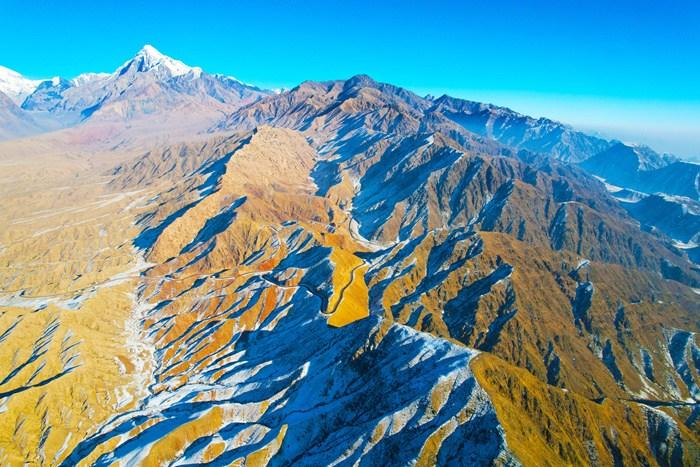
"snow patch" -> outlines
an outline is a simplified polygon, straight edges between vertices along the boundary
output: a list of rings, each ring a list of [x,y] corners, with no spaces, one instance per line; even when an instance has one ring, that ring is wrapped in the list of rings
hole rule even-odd
[[[117,76],[134,62],[141,61],[143,65],[143,70],[146,71],[157,68],[164,69],[168,71],[172,77],[184,75],[193,71],[194,69],[180,61],[164,55],[152,46],[147,44],[138,52],[134,58],[129,60],[122,65],[115,73]]]
[[[35,80],[28,79],[17,72],[6,67],[0,66],[0,91],[8,96],[15,104],[20,105],[28,95],[30,95],[44,80],[41,79]]]

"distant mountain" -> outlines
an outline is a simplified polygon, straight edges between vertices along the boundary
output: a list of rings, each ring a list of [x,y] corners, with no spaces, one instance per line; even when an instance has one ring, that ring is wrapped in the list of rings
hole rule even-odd
[[[444,95],[435,100],[429,112],[441,114],[470,131],[477,134],[491,138],[509,147],[545,154],[566,162],[578,162],[589,158],[608,148],[611,143],[603,139],[585,134],[561,123],[545,118],[537,119],[520,114],[508,108],[460,99]]]
[[[643,148],[631,148],[585,135],[553,121],[526,117],[506,109],[449,98],[431,99],[364,75],[326,82],[307,81],[277,95],[186,65],[146,47],[112,74],[44,81],[26,101],[21,112],[74,120],[54,154],[40,162],[12,155],[30,184],[4,175],[0,199],[9,209],[0,238],[0,282],[9,293],[0,295],[3,346],[0,425],[11,428],[0,444],[11,464],[261,465],[698,465],[700,461],[700,322],[700,268],[693,264],[697,201],[601,184],[604,175],[661,173],[678,163]],[[137,133],[165,135],[164,142],[120,143]],[[96,151],[80,144],[114,134],[119,135]],[[661,225],[689,244],[680,246],[652,225]],[[593,158],[598,177],[573,162]],[[6,152],[32,145],[33,140],[3,144]]]
[[[684,196],[696,200],[700,200],[700,164],[683,161],[676,161],[664,167],[652,171],[640,172],[640,178],[639,189],[651,193],[660,192],[672,195]]]
[[[685,244],[700,245],[700,203],[694,200],[678,196],[672,196],[661,194],[647,196],[635,202],[623,202],[624,206],[632,213],[634,217],[644,224],[656,227],[665,232],[673,238]]]
[[[645,148],[637,147],[618,142],[591,158],[581,162],[581,167],[613,184],[627,187],[628,186],[637,185],[639,174],[642,171],[657,169],[669,163]]]
[[[87,84],[91,82],[108,78],[111,75],[108,73],[83,73],[74,78],[69,81],[74,86],[81,86]]]
[[[42,82],[22,104],[23,109],[34,112],[40,111],[50,113],[64,120],[68,126],[88,121],[104,124],[121,124],[128,122],[174,128],[181,126],[195,126],[199,125],[204,128],[224,112],[230,112],[240,106],[254,101],[270,92],[246,84],[227,76],[206,73],[200,68],[190,66],[162,54],[148,44],[112,74],[96,73],[84,74],[70,80],[60,78]]]
[[[0,140],[22,137],[42,132],[45,129],[27,112],[18,107],[12,99],[1,91],[0,94]]]
[[[16,105],[21,105],[25,98],[35,90],[43,80],[32,80],[26,78],[17,72],[5,67],[0,66],[0,91],[10,98]]]
[[[621,143],[617,143],[599,154],[580,163],[580,166],[589,172],[606,180],[609,184],[632,189],[646,193],[662,193],[687,197],[696,200],[700,199],[700,164],[683,161],[669,156],[660,156],[648,148],[631,146]]]

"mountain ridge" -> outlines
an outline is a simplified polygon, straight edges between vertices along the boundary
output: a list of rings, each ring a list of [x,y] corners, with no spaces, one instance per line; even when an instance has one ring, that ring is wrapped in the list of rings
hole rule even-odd
[[[413,97],[423,100],[422,106],[432,101],[436,113],[444,113],[471,132],[503,143],[509,147],[547,154],[568,162],[577,163],[596,155],[617,142],[605,140],[574,129],[568,125],[543,117],[537,119],[516,112],[506,107],[455,98],[445,95],[430,99],[421,98],[414,93]],[[63,103],[62,94],[69,88],[78,88],[96,81],[105,80],[108,74],[102,73],[84,73],[70,80],[59,78],[29,81],[33,85],[32,92],[42,84],[47,89],[32,98],[31,93],[17,103],[27,110],[58,110],[83,112],[78,119],[68,117],[67,126],[72,126],[93,113],[105,97],[83,97],[84,104],[75,103],[77,96],[67,97]],[[111,74],[126,73],[129,67],[143,67],[141,71],[153,70],[159,78],[177,78],[190,74],[195,78],[204,73],[200,67],[192,67],[161,53],[150,44],[146,44],[135,56],[125,62]],[[267,93],[271,92],[243,83],[235,78],[217,74],[207,75],[211,78],[205,87],[211,87],[216,82],[228,84],[237,83],[244,89]],[[392,86],[379,83],[367,75],[357,75],[345,81],[372,82],[381,86]],[[666,158],[648,149],[649,157],[654,165],[661,165]],[[212,90],[220,102],[233,97],[220,90]],[[180,90],[187,86],[180,82]],[[76,94],[74,89],[66,94]],[[52,98],[48,100],[46,94],[51,94]]]
[[[601,181],[608,164],[586,170],[573,161],[587,153],[613,150],[636,173],[668,170],[675,163],[647,150],[593,138],[546,119],[529,119],[506,109],[450,98],[429,99],[365,75],[325,82],[308,81],[280,94],[258,91],[187,66],[147,48],[109,75],[50,81],[28,102],[47,112],[70,113],[80,122],[55,134],[0,143],[0,161],[7,174],[0,181],[0,291],[0,426],[10,427],[0,438],[0,460],[9,464],[241,464],[600,465],[696,465],[700,459],[700,349],[699,345],[700,269],[696,263],[697,201],[676,196],[655,195]]]

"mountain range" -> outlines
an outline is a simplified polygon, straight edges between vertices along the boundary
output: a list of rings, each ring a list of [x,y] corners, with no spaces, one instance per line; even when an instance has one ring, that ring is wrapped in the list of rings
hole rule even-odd
[[[192,67],[146,46],[112,73],[34,81],[0,67],[0,163],[7,171],[0,179],[0,222],[9,227],[0,236],[0,363],[0,455],[8,465],[202,465],[696,465],[700,460],[700,351],[695,334],[700,331],[700,166],[648,148],[599,138],[546,118],[532,118],[503,107],[448,97],[425,97],[363,75],[335,81],[308,81],[278,93]]]
[[[28,80],[6,68],[0,69],[0,92],[15,100],[21,110],[15,109],[11,116],[3,117],[2,128],[11,128],[39,114],[50,122],[36,126],[36,133],[57,128],[86,127],[86,131],[102,127],[120,130],[127,124],[131,127],[143,127],[144,132],[181,130],[195,132],[203,130],[237,107],[270,93],[227,76],[207,74],[199,67],[190,67],[159,52],[148,45],[112,73],[86,73],[69,80],[61,77],[36,81]],[[30,133],[7,134],[6,138]]]

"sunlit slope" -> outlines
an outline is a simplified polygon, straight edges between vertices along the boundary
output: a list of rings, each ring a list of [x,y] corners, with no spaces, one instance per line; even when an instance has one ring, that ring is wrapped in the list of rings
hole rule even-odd
[[[146,192],[111,192],[105,189],[106,179],[97,176],[83,159],[50,155],[34,161],[7,157],[12,151],[6,151],[0,161],[3,176],[0,182],[0,221],[4,227],[0,231],[0,425],[0,463],[11,465],[57,465],[82,438],[93,433],[97,426],[117,412],[135,407],[145,392],[149,362],[148,352],[140,342],[139,325],[134,316],[136,278],[143,267],[131,245],[130,239],[135,233],[132,222],[139,205],[145,201]]]
[[[519,151],[477,137],[429,102],[402,89],[359,76],[346,81],[307,82],[280,96],[273,96],[234,112],[219,128],[246,129],[262,124],[293,128],[304,134],[321,156],[313,173],[321,194],[341,193],[338,203],[351,209],[351,233],[372,243],[370,251],[356,253],[368,263],[366,275],[370,313],[495,354],[535,376],[541,383],[569,390],[589,400],[615,399],[614,411],[624,411],[628,400],[638,412],[664,406],[672,418],[644,417],[649,434],[663,426],[684,427],[697,434],[698,347],[695,338],[700,301],[694,289],[700,284],[697,268],[661,234],[645,232],[606,192],[603,185],[582,171],[542,155]],[[648,463],[664,462],[657,452],[665,442],[652,435],[645,441],[650,448],[641,454]],[[684,462],[693,463],[696,434],[684,437]],[[531,460],[547,457],[533,448]],[[350,181],[354,190],[335,190]]]
[[[524,366],[548,383],[576,390],[592,399],[608,396],[682,400],[691,394],[672,363],[667,338],[671,330],[693,328],[698,299],[692,290],[641,271],[630,271],[618,266],[584,262],[576,255],[531,247],[504,234],[436,231],[401,244],[373,259],[367,276],[371,310],[389,315],[399,321],[424,331],[455,339],[469,346],[496,353],[516,364]]]
[[[507,364],[494,356],[484,354],[472,363],[473,370],[492,399],[506,432],[509,445],[523,465],[658,465],[696,465],[700,458],[697,433],[676,422],[664,412],[669,408],[653,408],[612,399],[592,401],[575,393],[549,386],[526,371]]]
[[[218,172],[207,171],[181,183],[179,199],[196,199],[190,203],[165,205],[169,211],[154,214],[151,219],[166,219],[166,225],[152,247],[151,258],[166,259],[155,281],[159,305],[180,310],[149,323],[169,322],[166,341],[186,332],[202,332],[201,307],[195,316],[182,312],[182,289],[204,295],[216,283],[218,311],[238,304],[227,291],[227,281],[259,278],[279,287],[301,287],[319,300],[319,309],[331,327],[366,317],[365,303],[370,312],[460,344],[491,352],[535,374],[536,380],[576,392],[582,401],[605,397],[617,399],[613,412],[624,410],[625,399],[683,400],[690,390],[671,360],[666,328],[692,329],[692,314],[698,302],[691,289],[665,280],[650,272],[585,260],[584,250],[551,243],[569,235],[564,227],[556,234],[556,200],[562,198],[555,187],[568,182],[551,180],[545,171],[530,175],[514,161],[483,159],[471,163],[481,171],[485,164],[499,164],[501,169],[482,172],[484,179],[500,176],[506,166],[524,170],[521,176],[538,183],[514,184],[497,205],[499,187],[491,200],[480,201],[475,190],[472,206],[481,210],[471,223],[434,228],[422,221],[403,241],[369,242],[361,237],[356,220],[350,218],[354,203],[374,187],[347,183],[358,175],[351,170],[334,179],[337,183],[321,190],[322,177],[310,170],[321,158],[298,133],[261,127],[224,159]],[[486,227],[495,230],[505,229],[504,216],[532,216],[533,201],[549,208],[553,226],[520,241],[509,234],[478,231]],[[247,307],[239,322],[251,323],[272,313],[282,292],[271,296],[267,288],[259,296],[259,305]],[[304,243],[314,242],[313,259],[288,268],[302,257],[294,250],[303,230]],[[189,378],[181,373],[191,365],[181,361],[164,377],[177,387]],[[616,430],[636,430],[640,427],[618,416]],[[672,410],[677,425],[691,414],[682,407]],[[218,327],[216,341],[232,339],[233,332]],[[629,261],[618,252],[599,257],[622,263]],[[597,446],[603,458],[609,455],[610,445]],[[579,245],[586,245],[585,229],[577,234]],[[559,459],[582,464],[586,456]],[[204,179],[217,186],[214,190],[202,189]],[[638,455],[651,460],[654,452],[646,449]],[[198,274],[186,274],[179,285],[177,276],[193,269]],[[419,209],[422,197],[407,199],[412,203]],[[283,177],[269,167],[284,166]],[[477,169],[471,177],[478,184],[481,176]],[[525,221],[537,226],[540,221],[536,218]],[[383,192],[390,197],[397,191],[389,189]],[[634,411],[647,410],[633,403]],[[533,460],[546,454],[531,453]],[[682,439],[694,443],[693,435]],[[550,195],[551,201],[536,198]],[[391,217],[381,220],[390,226]],[[647,261],[641,256],[630,261]],[[495,188],[481,187],[487,193]],[[194,191],[205,195],[186,195]]]
[[[153,383],[141,407],[119,416],[73,448],[65,463],[131,461],[147,464],[212,462],[216,464],[241,463],[352,463],[361,458],[374,463],[408,462],[417,459],[427,464],[455,459],[478,465],[513,462],[488,397],[475,382],[468,365],[474,353],[463,347],[368,314],[365,263],[360,254],[369,247],[351,234],[347,210],[319,195],[310,173],[318,156],[301,135],[291,130],[260,128],[212,168],[180,181],[168,194],[183,203],[163,204],[143,220],[154,235],[141,238],[149,261],[158,263],[143,276],[138,300],[145,308],[142,333],[155,345]]]
[[[333,283],[333,293],[328,305],[328,311],[331,315],[328,321],[330,326],[341,327],[359,319],[367,317],[369,313],[368,296],[368,290],[364,278],[367,267],[361,259],[336,247],[331,254],[330,259],[334,266]]]
[[[136,151],[90,155],[67,152],[39,159],[36,171],[16,157],[0,182],[5,230],[0,231],[0,305],[1,409],[3,452],[8,462],[69,465],[280,464],[561,465],[695,465],[698,460],[700,353],[697,343],[700,273],[662,233],[643,231],[599,182],[582,171],[541,154],[519,151],[469,131],[429,100],[360,75],[347,81],[305,84],[238,109],[216,128],[223,132]]]
[[[639,226],[606,191],[602,183],[578,169],[542,155],[512,148],[476,135],[443,114],[437,104],[396,86],[377,82],[366,76],[357,76],[345,81],[305,82],[286,93],[269,97],[233,112],[216,128],[240,131],[266,125],[296,129],[302,133],[321,156],[313,172],[320,194],[329,196],[341,185],[350,182],[355,189],[349,193],[344,189],[338,202],[350,207],[359,233],[366,238],[388,245],[400,240],[407,240],[428,230],[472,225],[483,231],[499,231],[532,244],[573,251],[589,259],[658,272],[692,286],[700,286],[700,276],[680,253],[659,236],[640,231]]]

